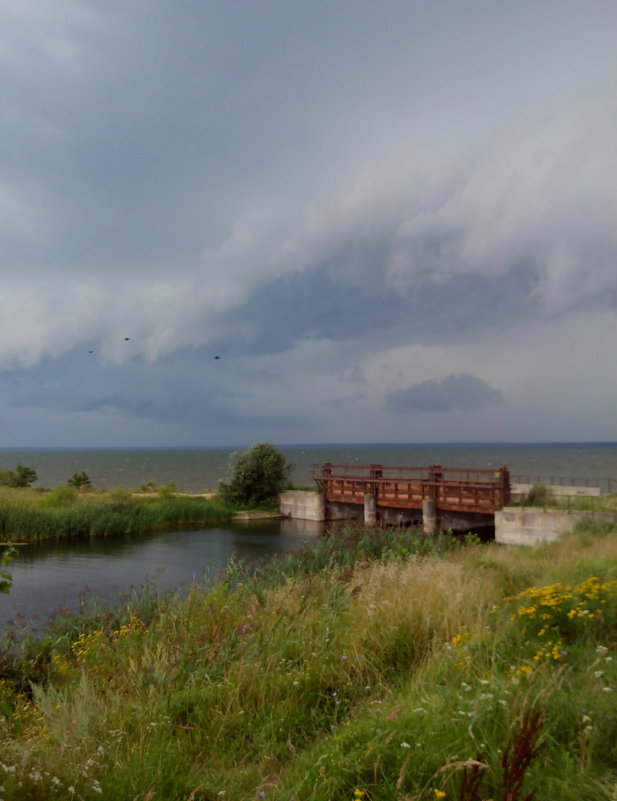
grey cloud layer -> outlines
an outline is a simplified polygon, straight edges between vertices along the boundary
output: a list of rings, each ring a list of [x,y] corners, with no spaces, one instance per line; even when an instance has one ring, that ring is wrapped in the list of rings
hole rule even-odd
[[[489,405],[503,405],[503,394],[478,377],[464,373],[459,375],[451,375],[441,380],[428,380],[391,394],[387,399],[388,408],[394,412],[403,413],[411,411],[417,411],[433,413],[447,413],[457,410],[468,412],[477,410]]]
[[[424,403],[463,415],[501,398],[512,415],[525,419],[512,400],[528,377],[522,360],[507,374],[496,353],[476,357],[487,341],[517,340],[528,325],[550,332],[536,346],[550,364],[556,349],[552,325],[578,327],[583,316],[610,336],[617,306],[617,84],[617,7],[613,4],[498,4],[484,0],[445,6],[412,1],[296,5],[272,0],[258,4],[89,3],[70,0],[37,0],[26,4],[0,3],[0,79],[7,93],[0,114],[0,378],[6,374],[7,408],[15,409],[56,373],[60,383],[76,369],[76,379],[49,393],[48,410],[156,421],[161,438],[166,418],[190,431],[220,423],[223,438],[238,425],[285,419],[301,441],[347,406],[354,414],[341,415],[351,437],[371,419],[389,436],[388,410],[419,412]],[[413,381],[402,368],[383,384],[379,367],[418,349],[437,348],[439,357],[413,366]],[[103,375],[91,385],[79,355],[90,350]],[[467,404],[450,408],[442,398],[453,382]],[[587,381],[588,393],[607,394],[600,369]],[[214,378],[208,371],[214,353],[224,356],[224,369]],[[545,382],[562,380],[552,363]],[[464,344],[466,350],[455,365],[450,354]]]

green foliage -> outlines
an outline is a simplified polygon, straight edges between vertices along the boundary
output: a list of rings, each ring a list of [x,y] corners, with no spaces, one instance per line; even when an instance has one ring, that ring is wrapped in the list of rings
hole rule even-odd
[[[14,471],[1,469],[0,472],[0,485],[16,488],[24,488],[29,487],[38,480],[38,476],[35,470],[32,468],[18,464]]]
[[[219,493],[223,502],[229,505],[243,507],[255,507],[275,502],[279,493],[290,486],[290,478],[293,467],[276,447],[269,443],[258,443],[243,451],[232,453],[227,480],[219,482]]]
[[[86,472],[83,471],[79,473],[74,473],[67,483],[77,489],[87,488],[91,487],[92,482],[90,478]]]
[[[233,562],[213,588],[193,587],[186,597],[161,597],[150,588],[128,600],[120,609],[58,620],[48,637],[8,642],[0,653],[0,733],[3,749],[0,770],[3,798],[164,799],[168,801],[212,801],[219,798],[310,801],[505,800],[614,801],[617,727],[617,664],[614,634],[617,624],[617,528],[585,544],[577,534],[539,549],[506,549],[403,529],[379,530],[344,527],[316,542],[317,556],[305,551],[282,558],[279,569],[252,572]],[[161,498],[143,505],[163,506]]]
[[[13,556],[17,553],[16,549],[9,544],[2,552],[0,555],[0,593],[4,594],[8,594],[12,585],[12,575],[8,569],[12,561]]]
[[[47,494],[43,500],[41,505],[47,508],[63,508],[74,505],[78,498],[76,487],[68,484],[62,484],[57,486]]]
[[[230,511],[226,506],[201,498],[190,498],[160,497],[144,500],[133,498],[129,491],[121,489],[115,490],[102,497],[79,493],[73,486],[61,485],[35,502],[21,503],[9,500],[4,502],[0,497],[0,538],[33,542],[67,539],[83,539],[92,536],[108,537],[140,532],[187,523],[218,523],[229,518]]]
[[[532,506],[543,507],[549,505],[554,499],[553,492],[550,486],[543,483],[535,483],[530,489],[523,502],[523,506]]]

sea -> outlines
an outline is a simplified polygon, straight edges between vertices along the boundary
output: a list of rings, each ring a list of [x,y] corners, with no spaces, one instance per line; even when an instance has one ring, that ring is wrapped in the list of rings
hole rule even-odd
[[[599,484],[603,492],[617,492],[617,442],[572,443],[527,443],[387,444],[375,443],[353,444],[302,444],[277,446],[293,465],[292,480],[295,486],[312,486],[313,467],[329,462],[335,465],[358,465],[380,464],[391,467],[423,467],[438,464],[446,468],[470,468],[493,469],[504,465],[509,469],[512,482],[529,483],[544,481],[548,483]],[[18,463],[33,468],[39,477],[35,486],[51,488],[65,482],[75,473],[87,472],[95,489],[138,488],[150,481],[159,486],[173,482],[178,490],[193,493],[215,490],[227,474],[232,453],[242,448],[233,447],[153,448],[90,448],[0,449],[0,469],[14,469]]]

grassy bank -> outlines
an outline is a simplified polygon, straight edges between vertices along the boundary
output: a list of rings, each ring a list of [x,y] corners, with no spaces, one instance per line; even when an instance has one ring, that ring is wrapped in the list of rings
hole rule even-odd
[[[223,522],[229,518],[231,510],[217,502],[200,497],[175,496],[169,493],[137,498],[124,489],[105,493],[81,493],[63,484],[49,492],[0,488],[0,540],[26,542],[111,536],[135,533],[167,526]]]
[[[113,616],[59,621],[49,638],[4,653],[0,691],[1,732],[0,797],[7,799],[108,799],[112,801],[248,799],[361,799],[522,801],[533,798],[593,801],[614,799],[617,786],[617,664],[614,658],[617,624],[617,529],[581,531],[540,549],[508,549],[443,538],[427,539],[413,531],[367,532],[346,528],[250,578],[234,564],[209,593],[195,588],[187,599],[158,600],[146,591]]]
[[[524,506],[576,511],[582,511],[601,514],[617,514],[617,494],[595,496],[589,495],[577,495],[559,492],[559,488],[540,483],[533,485],[525,497],[519,502],[512,503],[513,506]]]

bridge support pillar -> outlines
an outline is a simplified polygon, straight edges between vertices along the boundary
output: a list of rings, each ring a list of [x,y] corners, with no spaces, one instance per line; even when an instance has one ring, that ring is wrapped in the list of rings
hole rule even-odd
[[[433,533],[437,531],[438,526],[436,501],[431,499],[422,500],[423,529],[424,533]]]
[[[375,525],[377,521],[376,504],[376,496],[370,493],[364,494],[364,524],[370,526]]]

